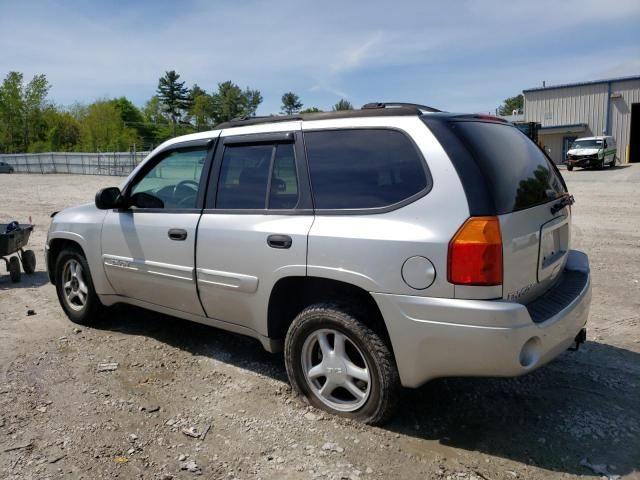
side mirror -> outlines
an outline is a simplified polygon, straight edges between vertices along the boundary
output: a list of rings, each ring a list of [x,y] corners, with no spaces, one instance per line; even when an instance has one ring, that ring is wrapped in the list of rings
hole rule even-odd
[[[120,190],[118,187],[108,187],[102,189],[98,191],[95,197],[95,204],[98,209],[105,210],[121,207],[122,203],[122,198]]]
[[[160,209],[164,208],[164,202],[159,198],[155,196],[145,192],[139,192],[131,196],[130,201],[130,205],[140,208],[147,208]]]

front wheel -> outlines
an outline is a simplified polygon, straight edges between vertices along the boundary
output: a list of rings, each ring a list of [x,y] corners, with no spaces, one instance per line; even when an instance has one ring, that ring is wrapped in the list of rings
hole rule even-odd
[[[70,320],[76,323],[86,325],[95,322],[104,307],[100,302],[95,292],[88,265],[82,253],[74,249],[66,249],[61,252],[56,261],[55,276],[56,290],[60,304]]]
[[[572,165],[568,165],[567,168],[568,171],[572,171],[574,167]]]
[[[297,316],[290,327],[285,340],[285,360],[288,377],[294,389],[316,407],[334,414],[350,418],[370,424],[381,424],[390,417],[396,404],[400,383],[393,356],[389,348],[379,335],[345,310],[332,305],[320,304],[308,307]]]

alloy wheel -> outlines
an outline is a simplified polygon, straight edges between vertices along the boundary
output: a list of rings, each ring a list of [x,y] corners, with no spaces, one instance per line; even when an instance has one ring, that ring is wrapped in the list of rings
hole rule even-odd
[[[325,405],[340,412],[352,412],[357,410],[365,404],[371,394],[371,372],[365,356],[359,348],[345,334],[333,329],[321,329],[311,333],[302,346],[301,357],[302,367],[306,380],[314,395]]]
[[[83,309],[87,302],[89,290],[85,281],[83,268],[81,264],[78,260],[72,258],[68,260],[64,266],[62,276],[64,297],[68,306],[75,311],[79,311]]]

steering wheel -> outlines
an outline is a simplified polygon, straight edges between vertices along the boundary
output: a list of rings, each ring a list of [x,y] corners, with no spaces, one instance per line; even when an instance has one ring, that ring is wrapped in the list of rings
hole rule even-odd
[[[187,202],[188,200],[192,200],[196,195],[199,187],[199,183],[195,181],[191,180],[183,180],[176,184],[173,190],[172,197],[175,203],[178,191],[181,187],[189,187],[189,188],[193,187],[193,194],[188,195],[181,199],[177,201],[177,206],[182,206],[182,204]]]

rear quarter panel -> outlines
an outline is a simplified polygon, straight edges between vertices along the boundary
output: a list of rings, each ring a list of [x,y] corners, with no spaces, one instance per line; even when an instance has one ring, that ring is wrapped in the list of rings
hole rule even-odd
[[[454,286],[447,281],[447,256],[448,242],[469,215],[466,197],[456,171],[441,146],[425,125],[416,117],[396,117],[374,118],[303,122],[303,130],[375,127],[387,127],[402,130],[413,139],[428,165],[432,177],[433,185],[429,193],[410,204],[388,213],[333,215],[317,214],[309,235],[307,275],[334,279],[350,283],[372,292],[418,295],[438,297],[454,297]],[[433,263],[436,273],[435,280],[428,288],[421,290],[411,288],[403,280],[401,271],[403,263],[409,258],[416,255],[426,257]]]

